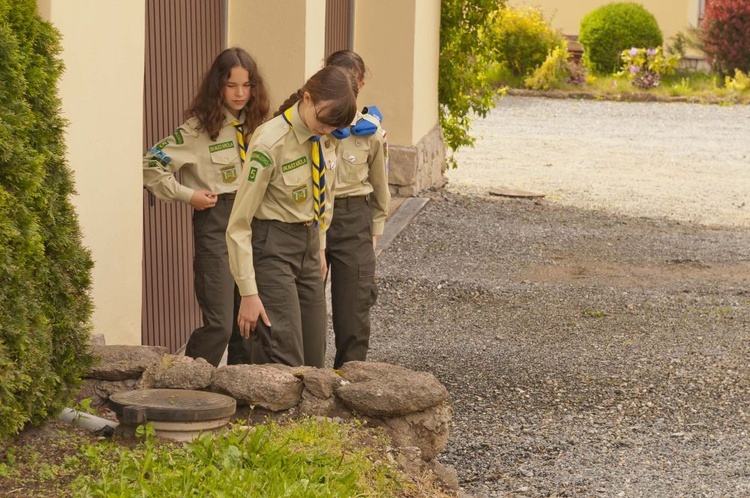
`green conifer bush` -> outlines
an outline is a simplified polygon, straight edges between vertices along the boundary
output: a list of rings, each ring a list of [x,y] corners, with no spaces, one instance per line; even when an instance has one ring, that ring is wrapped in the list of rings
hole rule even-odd
[[[57,81],[61,71],[59,33],[38,15],[36,0],[0,0],[0,439],[13,436],[28,423],[38,424],[58,413],[70,399],[83,373],[90,369],[92,359],[87,349],[91,303],[89,294],[92,263],[89,252],[83,247],[77,218],[69,198],[73,191],[72,177],[65,160],[64,121],[60,115]]]

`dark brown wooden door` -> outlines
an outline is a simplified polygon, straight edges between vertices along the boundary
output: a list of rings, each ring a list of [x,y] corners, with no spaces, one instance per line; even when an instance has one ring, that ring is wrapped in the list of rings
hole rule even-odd
[[[353,44],[351,28],[354,4],[353,0],[327,0],[326,5],[326,24],[325,57],[336,51],[344,49],[351,49]]]
[[[184,112],[216,55],[224,48],[223,0],[146,0],[146,41],[144,95],[144,151],[175,130],[184,120]],[[163,203],[144,189],[142,344],[166,346],[171,353],[182,347],[193,330],[201,324],[200,310],[195,299],[193,280],[192,208],[183,203]]]

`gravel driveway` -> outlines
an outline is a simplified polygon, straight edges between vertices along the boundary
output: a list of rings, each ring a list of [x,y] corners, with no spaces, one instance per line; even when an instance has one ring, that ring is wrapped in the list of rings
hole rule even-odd
[[[426,193],[432,200],[378,258],[380,297],[374,311],[370,359],[433,372],[451,393],[454,418],[452,436],[440,460],[457,468],[463,492],[476,497],[517,496],[750,497],[750,109],[683,104],[621,103],[507,97],[487,119],[475,122],[475,130],[483,135],[476,148],[457,155],[462,167],[450,172],[448,189]],[[508,186],[547,193],[544,200],[517,200],[486,196],[487,188]]]

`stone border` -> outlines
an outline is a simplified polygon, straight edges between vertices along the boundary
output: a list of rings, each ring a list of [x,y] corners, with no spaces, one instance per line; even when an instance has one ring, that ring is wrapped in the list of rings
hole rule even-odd
[[[459,490],[456,470],[440,463],[436,458],[447,444],[452,414],[448,401],[448,391],[431,373],[414,371],[395,365],[371,362],[348,362],[339,370],[309,367],[291,367],[276,364],[260,365],[228,365],[217,368],[203,360],[167,354],[164,347],[138,346],[113,346],[91,345],[92,353],[101,360],[86,377],[78,399],[91,398],[93,407],[106,406],[112,394],[126,390],[143,389],[185,389],[215,392],[233,397],[239,406],[232,420],[242,419],[256,424],[271,420],[279,421],[304,416],[320,416],[341,420],[359,419],[368,427],[381,428],[390,439],[395,460],[405,472],[417,476],[429,471],[450,491]]]

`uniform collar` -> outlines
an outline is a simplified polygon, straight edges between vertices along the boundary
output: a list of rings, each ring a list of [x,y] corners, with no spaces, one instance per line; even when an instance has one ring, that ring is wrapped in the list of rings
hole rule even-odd
[[[238,119],[233,115],[229,109],[224,106],[222,107],[225,117],[224,124],[228,125],[237,120],[240,123],[244,123],[246,118],[246,113],[244,109],[240,112]]]
[[[293,131],[299,143],[302,144],[310,139],[314,135],[312,132],[302,120],[300,116],[298,107],[298,103],[292,106],[291,119],[290,119]]]

